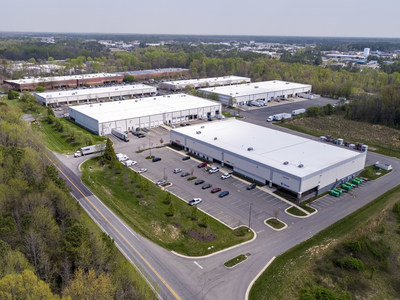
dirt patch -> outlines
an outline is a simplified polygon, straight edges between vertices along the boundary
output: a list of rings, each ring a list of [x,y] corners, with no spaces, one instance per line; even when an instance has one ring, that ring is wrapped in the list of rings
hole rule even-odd
[[[167,227],[168,233],[169,231],[170,238],[174,240],[178,240],[180,237],[180,230],[172,225],[170,223]]]
[[[195,229],[192,229],[187,232],[187,235],[191,237],[197,241],[204,242],[210,242],[216,239],[216,237],[215,235],[211,233],[207,233],[205,234]]]
[[[143,206],[147,205],[147,202],[143,200],[139,202],[139,205],[145,205]]]

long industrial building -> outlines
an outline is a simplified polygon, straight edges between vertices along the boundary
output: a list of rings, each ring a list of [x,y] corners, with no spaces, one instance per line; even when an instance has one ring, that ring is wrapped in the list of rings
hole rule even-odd
[[[125,131],[134,130],[138,128],[156,127],[164,124],[167,125],[218,115],[221,113],[221,103],[185,94],[174,94],[162,96],[112,102],[75,106],[69,107],[69,116],[71,120],[78,124],[99,135],[103,135],[110,134],[113,128]]]
[[[275,81],[270,81],[251,83],[229,86],[198,89],[205,94],[217,94],[222,104],[234,106],[239,105],[243,105],[251,101],[260,100],[266,102],[282,98],[297,97],[299,93],[311,93],[312,85],[296,83],[274,80]]]
[[[45,77],[37,78],[33,78],[14,80],[3,80],[4,84],[8,84],[12,86],[15,90],[22,91],[34,91],[38,86],[42,86],[46,89],[67,88],[75,88],[80,86],[91,85],[98,85],[120,83],[123,81],[124,76],[119,74],[101,73],[95,74],[89,74],[66,76]]]
[[[300,200],[323,192],[333,188],[337,185],[356,176],[365,167],[366,152],[360,152],[308,139],[260,126],[237,120],[221,120],[193,126],[174,129],[170,132],[170,144],[180,147],[193,154],[212,162],[220,163],[238,173],[260,183],[278,187],[295,196]]]
[[[186,87],[195,88],[202,88],[218,86],[234,85],[235,84],[250,83],[251,79],[247,77],[233,76],[226,76],[222,77],[204,78],[198,79],[182,80],[161,82],[159,85],[160,88],[169,90],[178,91],[185,89]]]
[[[56,106],[64,104],[68,105],[83,102],[88,102],[95,101],[97,102],[105,100],[120,100],[127,98],[151,96],[157,93],[157,89],[155,87],[142,84],[137,84],[133,85],[119,85],[107,87],[83,89],[79,89],[58,91],[38,93],[34,93],[37,100],[44,105],[49,106]]]

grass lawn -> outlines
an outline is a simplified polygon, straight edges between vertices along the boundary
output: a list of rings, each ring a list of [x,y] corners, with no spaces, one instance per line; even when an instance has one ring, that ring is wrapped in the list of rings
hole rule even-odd
[[[289,213],[296,216],[307,216],[307,214],[297,208],[298,207],[293,206],[291,207],[286,211]]]
[[[387,171],[385,170],[376,168],[374,165],[369,165],[371,166],[364,167],[366,168],[362,171],[358,177],[365,177],[371,180],[375,180],[378,178],[391,172],[392,170]],[[378,173],[380,174],[377,174]]]
[[[400,185],[384,194],[355,212],[325,229],[311,238],[289,250],[276,258],[257,280],[250,291],[250,299],[376,299],[393,299],[398,298],[400,291],[400,279],[393,274],[399,274],[399,264],[389,262],[398,259],[400,252],[400,221],[393,216],[392,208],[400,198]],[[331,260],[338,255],[344,255],[343,244],[352,247],[354,254],[359,249],[370,250],[363,260],[365,265],[364,271],[348,270],[337,267]],[[327,288],[333,291],[335,297],[318,298],[314,296],[299,298],[302,292],[321,287],[320,292]],[[382,260],[376,267],[370,265],[377,260]],[[345,297],[345,291],[351,292],[353,296]],[[386,251],[390,251],[394,254],[387,258]],[[359,242],[363,240],[371,240],[367,243]],[[341,287],[345,283],[345,288]]]
[[[247,256],[243,254],[242,254],[224,263],[225,266],[229,268],[233,267],[234,266],[247,259]]]
[[[377,125],[349,120],[345,119],[343,116],[334,115],[315,118],[298,118],[290,120],[287,120],[283,123],[278,122],[274,124],[280,126],[293,130],[315,136],[324,136],[331,135],[335,138],[342,138],[346,141],[353,143],[357,142],[361,142],[369,146],[369,150],[386,155],[400,158],[400,130],[381,125]]]
[[[285,224],[279,220],[275,218],[271,218],[267,220],[266,219],[266,223],[276,229],[280,229],[286,226],[285,225]]]
[[[32,127],[43,134],[43,139],[46,146],[52,151],[60,153],[70,153],[75,151],[84,146],[88,146],[86,144],[71,142],[68,137],[64,133],[56,131],[53,124],[48,124],[43,118],[40,122],[41,126],[40,128],[34,124],[32,124]],[[80,132],[85,135],[89,136],[92,144],[104,143],[105,141],[104,137],[101,137],[91,133],[79,126],[73,123],[66,119],[62,118],[60,120],[64,125],[74,129]]]
[[[243,227],[233,230],[200,211],[195,207],[191,207],[185,202],[171,194],[161,189],[129,168],[122,168],[120,175],[111,169],[99,165],[97,157],[85,162],[82,166],[82,180],[100,199],[122,219],[137,232],[163,247],[186,255],[197,256],[205,255],[240,243],[249,240],[253,237],[253,232],[248,232],[247,228]]]
[[[227,118],[229,118],[234,117],[231,113],[226,111],[222,111],[222,115],[226,117]]]

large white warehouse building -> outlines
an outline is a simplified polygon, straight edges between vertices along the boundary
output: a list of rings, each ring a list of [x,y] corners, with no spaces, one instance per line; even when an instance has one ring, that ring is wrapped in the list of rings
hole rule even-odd
[[[299,199],[320,193],[333,188],[342,182],[348,180],[358,174],[365,167],[366,152],[359,152],[293,135],[279,131],[237,120],[225,120],[171,130],[170,135],[171,144],[181,147],[193,154],[211,161],[217,162],[232,168],[236,172],[249,178],[264,184],[275,185],[288,191]]]
[[[297,97],[299,93],[311,93],[312,85],[273,80],[275,81],[270,81],[251,83],[228,86],[198,89],[199,91],[208,94],[214,93],[218,95],[222,104],[234,106],[239,105],[243,105],[251,101],[260,100],[266,102],[282,98]]]
[[[49,92],[35,93],[35,96],[38,101],[47,106],[52,105],[71,104],[83,102],[100,101],[105,100],[129,98],[140,96],[142,97],[156,94],[157,90],[155,87],[142,84],[137,84],[133,85],[120,85],[107,87],[83,89],[66,90]]]
[[[176,91],[185,89],[188,86],[192,88],[202,88],[218,86],[232,85],[236,84],[247,83],[251,82],[251,79],[247,77],[233,76],[225,76],[223,77],[205,78],[197,79],[183,80],[162,82],[159,84],[160,88],[165,89]]]
[[[159,126],[164,124],[168,125],[211,116],[217,115],[221,113],[221,104],[214,101],[184,94],[176,94],[162,96],[120,101],[74,106],[69,107],[69,116],[71,120],[93,132],[100,135],[110,134],[113,128],[125,131],[129,131],[133,129]]]

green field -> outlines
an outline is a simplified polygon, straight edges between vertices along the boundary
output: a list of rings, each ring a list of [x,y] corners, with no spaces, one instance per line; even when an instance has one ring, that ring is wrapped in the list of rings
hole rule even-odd
[[[287,120],[283,123],[278,122],[274,124],[280,126],[317,137],[322,136],[332,135],[333,138],[342,138],[350,143],[361,142],[369,146],[369,150],[386,155],[400,158],[400,130],[385,126],[354,121],[345,119],[343,116],[336,115],[314,118],[298,118],[290,120]]]
[[[81,134],[88,139],[88,143],[71,141],[68,135],[64,132],[58,132],[55,128],[53,124],[49,124],[43,119],[41,119],[40,124],[40,129],[36,124],[32,124],[32,127],[37,131],[42,133],[43,137],[46,147],[55,152],[62,153],[70,153],[74,152],[80,148],[84,146],[95,144],[104,143],[106,138],[95,135],[89,132],[88,131],[64,118],[59,118],[60,121],[64,126],[74,130],[81,133]]]
[[[400,299],[400,265],[399,261],[400,247],[400,205],[398,205],[397,218],[392,211],[394,204],[400,200],[400,187],[396,187],[350,215],[335,223],[306,241],[294,247],[276,258],[252,286],[249,299],[384,299]]]
[[[85,184],[95,194],[112,210],[137,232],[163,247],[187,255],[196,256],[205,255],[235,245],[253,238],[253,232],[244,227],[232,230],[194,207],[190,207],[186,202],[161,189],[151,182],[130,169],[124,167],[120,174],[107,167],[100,166],[98,157],[85,162],[82,166],[82,179]]]

